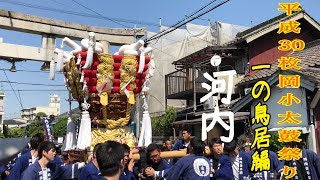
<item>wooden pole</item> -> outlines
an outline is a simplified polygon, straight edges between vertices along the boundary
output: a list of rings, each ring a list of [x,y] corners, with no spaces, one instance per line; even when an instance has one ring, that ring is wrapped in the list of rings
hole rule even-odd
[[[180,158],[188,155],[186,149],[182,150],[168,151],[162,151],[160,155],[161,158],[165,159],[176,158]],[[131,151],[132,155],[132,158],[135,160],[140,160],[140,154],[135,150],[136,151]],[[209,147],[206,146],[205,150],[205,154],[208,155],[210,154],[210,150]]]
[[[161,152],[160,157],[164,159],[177,158],[183,157],[187,155],[186,151],[182,150],[180,151],[167,151]],[[140,154],[133,154],[133,157],[132,158],[137,161],[138,160],[140,160]]]

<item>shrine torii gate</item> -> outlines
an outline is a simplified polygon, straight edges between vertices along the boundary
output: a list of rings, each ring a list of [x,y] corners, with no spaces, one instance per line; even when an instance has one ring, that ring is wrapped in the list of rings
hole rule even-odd
[[[146,31],[144,28],[124,29],[126,28],[112,28],[96,27],[80,24],[70,22],[51,19],[5,10],[0,10],[0,29],[3,29],[21,32],[33,34],[37,34],[42,36],[42,47],[36,47],[12,44],[0,42],[0,58],[5,59],[10,61],[29,60],[49,62],[55,57],[53,51],[56,47],[56,38],[61,38],[68,37],[73,40],[80,40],[88,35],[88,32],[95,32],[95,39],[102,44],[107,51],[110,45],[117,45],[130,44],[134,42],[135,37],[138,38],[145,35]]]

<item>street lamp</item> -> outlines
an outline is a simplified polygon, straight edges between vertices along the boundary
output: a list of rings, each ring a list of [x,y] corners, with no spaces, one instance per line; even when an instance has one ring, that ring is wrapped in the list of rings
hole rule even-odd
[[[8,70],[11,72],[16,72],[16,70],[15,61],[12,61],[12,65],[10,69]]]
[[[44,62],[43,65],[42,65],[40,70],[45,71],[49,71],[50,69],[50,62]]]

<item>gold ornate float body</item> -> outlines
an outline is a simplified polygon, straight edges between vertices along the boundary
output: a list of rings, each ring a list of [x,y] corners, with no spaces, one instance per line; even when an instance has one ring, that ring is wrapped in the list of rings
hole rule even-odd
[[[98,126],[98,128],[91,128],[91,148],[93,148],[95,144],[104,142],[108,140],[114,140],[123,143],[125,143],[132,147],[136,146],[136,139],[132,133],[125,130],[125,128],[130,121],[130,114],[134,104],[136,96],[142,91],[150,58],[145,56],[143,71],[138,73],[140,58],[140,56],[124,55],[114,55],[99,53],[100,54],[94,53],[91,67],[86,69],[82,69],[87,60],[87,51],[82,51],[75,55],[78,59],[72,58],[69,62],[65,62],[64,68],[67,86],[72,95],[80,104],[84,102],[84,98],[90,105],[88,111],[93,125]]]

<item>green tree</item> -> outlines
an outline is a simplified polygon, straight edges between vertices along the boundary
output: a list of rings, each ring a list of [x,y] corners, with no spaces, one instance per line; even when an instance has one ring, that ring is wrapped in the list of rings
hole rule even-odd
[[[36,117],[34,121],[29,125],[29,136],[31,137],[39,133],[42,134],[44,133],[44,128],[43,123],[42,123],[40,118],[42,117],[46,117],[47,116],[46,113],[42,112],[38,112],[36,115]]]
[[[46,113],[42,112],[38,112],[36,115],[36,118],[45,117],[47,116]]]
[[[66,135],[67,125],[68,117],[64,117],[66,118],[62,118],[58,119],[57,123],[53,126],[53,133],[54,137],[59,137],[64,136]]]
[[[272,133],[270,134],[271,136],[269,140],[269,147],[268,149],[274,152],[277,152],[281,150],[284,146],[284,144],[278,141],[279,137],[277,131],[276,133]],[[249,135],[244,134],[240,135],[237,139],[237,142],[240,147],[242,148],[245,142],[245,140],[248,136],[251,140],[251,142],[252,144],[254,140],[254,136],[253,135]]]
[[[152,127],[153,135],[164,136],[171,136],[173,133],[173,126],[172,124],[173,122],[176,118],[176,112],[174,108],[173,107],[169,107],[164,115],[160,116],[161,117],[156,117],[152,118]]]
[[[39,133],[42,134],[44,133],[44,127],[40,120],[38,119],[37,119],[29,125],[29,136],[31,137]]]
[[[13,129],[9,129],[8,133],[8,137],[23,137],[24,136],[25,130],[22,128],[11,128]]]
[[[284,146],[284,144],[278,141],[280,140],[278,140],[279,138],[277,131],[276,133],[271,134],[270,143],[269,151],[270,150],[274,152],[277,152],[281,150]]]
[[[8,137],[8,130],[9,130],[7,126],[5,125],[3,125],[3,133],[5,137]]]
[[[4,134],[0,132],[0,138],[5,138]]]

